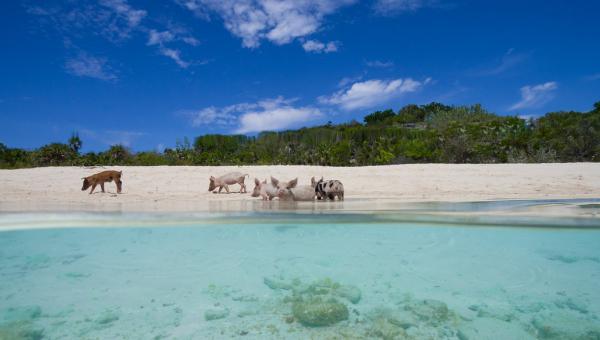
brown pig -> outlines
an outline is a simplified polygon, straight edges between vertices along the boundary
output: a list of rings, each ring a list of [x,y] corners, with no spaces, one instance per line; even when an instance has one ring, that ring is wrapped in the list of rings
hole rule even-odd
[[[92,194],[97,185],[100,185],[102,192],[105,192],[104,187],[104,182],[111,182],[114,180],[117,189],[117,193],[121,193],[122,187],[122,180],[121,182],[122,171],[107,170],[87,177],[82,178],[83,180],[83,185],[81,190],[84,191],[91,186],[92,187],[89,193]]]

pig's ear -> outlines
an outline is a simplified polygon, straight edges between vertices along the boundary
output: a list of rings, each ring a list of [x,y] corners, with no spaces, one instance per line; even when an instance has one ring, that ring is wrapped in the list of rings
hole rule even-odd
[[[213,181],[215,180],[215,177],[214,176],[210,176],[210,180]]]
[[[259,179],[255,178],[255,184],[256,186],[260,185],[260,183]]]
[[[323,181],[324,180],[323,175],[320,180],[321,181]]]
[[[295,188],[297,184],[298,180],[298,178],[294,178],[296,179],[292,180],[289,182],[287,187],[290,188]]]
[[[316,183],[315,184],[316,180],[315,182],[315,177],[312,177],[311,180],[311,186],[313,186],[314,187]]]
[[[276,186],[279,184],[279,180],[278,180],[275,178],[271,176],[271,183]]]

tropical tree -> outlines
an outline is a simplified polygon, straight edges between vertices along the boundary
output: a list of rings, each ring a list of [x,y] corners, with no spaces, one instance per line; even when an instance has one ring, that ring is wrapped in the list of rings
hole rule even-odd
[[[121,144],[113,145],[107,151],[102,154],[103,158],[107,163],[113,165],[125,165],[130,161],[132,157],[131,153],[125,146]]]
[[[34,158],[33,156],[35,166],[50,166],[71,165],[71,162],[76,159],[76,154],[67,144],[59,143],[52,143],[47,145],[43,146],[34,152]]]
[[[79,154],[79,150],[80,150],[82,146],[82,142],[77,132],[73,132],[71,136],[68,141],[68,144],[71,149],[74,153]]]

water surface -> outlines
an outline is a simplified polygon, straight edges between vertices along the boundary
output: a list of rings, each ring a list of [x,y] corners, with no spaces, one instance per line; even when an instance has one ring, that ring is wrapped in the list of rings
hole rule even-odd
[[[531,217],[515,225],[494,223],[467,223],[465,219],[437,216],[433,223],[429,215],[418,214],[408,221],[404,213],[375,214],[305,213],[298,214],[150,215],[0,215],[0,253],[0,339],[125,339],[216,339],[236,337],[263,339],[349,338],[366,339],[600,339],[600,229],[594,228],[594,219],[580,225],[570,218],[558,224],[537,216],[532,227],[524,226]],[[40,220],[50,223],[41,228]]]

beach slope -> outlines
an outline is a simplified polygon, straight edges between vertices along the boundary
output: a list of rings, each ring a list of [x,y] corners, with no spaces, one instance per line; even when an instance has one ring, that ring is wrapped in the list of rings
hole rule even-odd
[[[136,167],[124,166],[87,168],[81,167],[54,167],[12,170],[0,170],[0,211],[121,211],[125,212],[146,211],[168,212],[175,211],[200,211],[236,209],[242,204],[255,204],[258,199],[250,197],[255,177],[263,180],[272,176],[284,180],[299,177],[299,184],[309,184],[311,176],[342,180],[346,191],[346,202],[370,202],[382,200],[404,202],[435,201],[468,201],[514,199],[600,198],[600,163],[565,163],[561,164],[421,164],[363,167],[277,166],[227,166],[221,167],[199,166],[178,166]],[[210,175],[218,176],[232,171],[238,171],[250,175],[246,182],[249,194],[213,194],[207,190]],[[107,169],[123,170],[123,194],[117,195],[114,183],[106,183],[106,193],[101,193],[99,186],[91,196],[87,191],[81,191],[82,177]],[[235,192],[239,191],[239,185],[233,185],[229,188]]]

